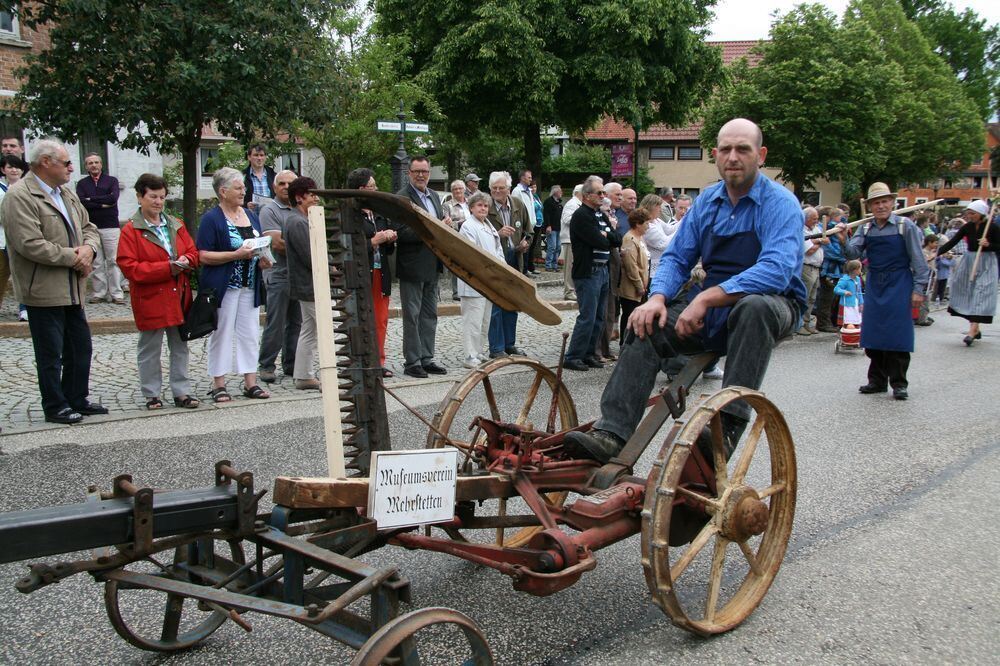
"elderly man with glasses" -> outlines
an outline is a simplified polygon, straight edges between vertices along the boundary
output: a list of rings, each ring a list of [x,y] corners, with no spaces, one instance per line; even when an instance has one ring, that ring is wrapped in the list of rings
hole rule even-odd
[[[600,209],[605,193],[602,179],[596,176],[589,176],[582,185],[582,205],[574,212],[570,221],[570,236],[574,260],[572,276],[576,291],[579,312],[566,356],[564,367],[571,370],[584,371],[604,367],[604,363],[595,357],[595,349],[604,324],[605,308],[609,287],[609,277],[608,266],[611,248],[620,246],[621,239],[614,231],[607,217]]]

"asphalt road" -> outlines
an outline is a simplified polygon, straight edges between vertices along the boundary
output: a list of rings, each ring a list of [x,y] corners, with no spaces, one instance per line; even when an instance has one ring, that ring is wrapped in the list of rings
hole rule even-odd
[[[763,391],[782,409],[795,439],[799,476],[798,503],[790,546],[775,584],[756,612],[733,632],[706,640],[677,629],[651,602],[639,560],[638,536],[599,552],[599,566],[566,591],[541,599],[517,593],[500,573],[440,555],[387,548],[364,557],[368,562],[398,564],[413,585],[415,607],[448,606],[465,612],[481,625],[500,664],[827,663],[995,663],[1000,650],[1000,574],[1000,526],[995,499],[1000,493],[1000,410],[997,405],[1000,333],[988,326],[981,342],[969,350],[961,344],[961,323],[939,313],[934,327],[918,330],[909,401],[857,394],[867,364],[861,354],[835,355],[832,336],[800,337],[777,348]],[[130,472],[141,484],[172,488],[210,485],[214,460],[225,458],[255,472],[258,488],[266,488],[277,475],[323,475],[325,462],[318,399],[111,422],[0,439],[0,507],[2,511],[80,501],[87,483],[108,484],[117,473]],[[228,623],[197,649],[163,658],[139,651],[118,638],[105,618],[100,587],[82,575],[25,597],[12,590],[24,564],[0,566],[0,664],[157,663],[346,664],[352,654],[331,641],[290,623],[250,615],[250,635]],[[568,376],[581,419],[592,419],[610,369]],[[427,428],[396,406],[389,419],[395,447],[419,448]],[[430,416],[449,385],[431,383],[403,388],[403,397]],[[495,382],[505,411],[516,407],[527,383],[524,374],[512,374]],[[636,471],[644,473],[656,448],[651,447]],[[702,382],[701,390],[714,391],[719,382]],[[454,663],[432,647],[438,663]]]

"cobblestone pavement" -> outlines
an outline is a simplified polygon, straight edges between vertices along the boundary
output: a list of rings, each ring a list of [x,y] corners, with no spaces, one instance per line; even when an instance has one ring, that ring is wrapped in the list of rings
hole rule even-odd
[[[86,422],[147,415],[139,387],[136,360],[137,333],[94,335],[90,391],[91,400],[105,405],[112,412],[107,416],[85,418]],[[5,434],[41,427],[66,427],[45,423],[38,391],[33,348],[30,338],[2,337],[0,341],[0,426]],[[519,318],[518,344],[530,355],[552,365],[557,364],[562,332],[572,330],[576,312],[562,312],[563,322],[560,326],[543,326],[523,315]],[[448,378],[453,380],[465,375],[460,316],[439,318],[435,359],[449,369]],[[205,398],[211,384],[206,367],[206,338],[190,342],[190,375],[194,394],[203,401],[200,409],[217,408]],[[389,321],[386,346],[387,365],[397,375],[387,383],[401,385],[419,382],[403,375],[401,319],[394,318]],[[282,376],[279,369],[278,382],[267,386],[272,394],[272,400],[319,399],[318,392],[295,390],[291,377]],[[103,303],[87,305],[88,319],[130,317],[130,306]],[[541,272],[540,297],[549,300],[562,299],[562,285],[551,284],[553,277]],[[164,409],[158,413],[175,413],[182,411],[172,406],[167,378],[167,349],[164,343],[162,358],[164,373]],[[229,406],[255,402],[241,396],[242,378],[231,374],[228,380],[228,387],[235,400]],[[17,304],[8,298],[0,311],[0,321],[16,321]],[[450,282],[441,280],[441,303],[451,303]],[[398,295],[394,292],[392,305],[398,306]]]

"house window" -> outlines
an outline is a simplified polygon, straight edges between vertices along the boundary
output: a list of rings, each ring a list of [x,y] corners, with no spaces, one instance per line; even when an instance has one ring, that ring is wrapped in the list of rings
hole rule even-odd
[[[301,164],[301,153],[299,152],[289,154],[280,155],[274,168],[278,171],[286,169],[290,170],[299,175],[302,175]]]
[[[0,36],[17,37],[18,33],[18,27],[16,19],[13,13],[9,11],[0,11]]]
[[[82,169],[87,154],[96,153],[101,159],[105,173],[109,170],[107,143],[99,139],[96,135],[90,134],[81,135],[78,145],[81,165]]]
[[[667,146],[665,147],[649,147],[649,160],[674,160],[674,146]]]
[[[803,202],[811,206],[820,206],[820,196],[819,192],[815,191],[803,191]]]
[[[953,184],[951,179],[945,179],[944,181],[943,188],[945,189],[949,189],[953,188]]]
[[[983,185],[983,176],[973,176],[973,189],[981,189]]]
[[[689,196],[693,199],[697,198],[700,193],[700,188],[684,188],[683,193]]]
[[[896,197],[895,207],[896,209],[903,208],[907,206],[907,198],[903,197]]]
[[[216,163],[218,156],[218,147],[210,148],[201,147],[200,150],[201,175],[207,177],[212,175],[216,168]]]
[[[916,197],[915,200],[915,204],[919,205],[920,204],[926,203],[929,199],[926,197]]]
[[[699,161],[702,160],[702,148],[699,146],[678,146],[678,160],[695,160]]]
[[[24,145],[23,130],[23,125],[16,116],[0,113],[0,136],[13,136],[17,137],[21,140],[22,146]]]

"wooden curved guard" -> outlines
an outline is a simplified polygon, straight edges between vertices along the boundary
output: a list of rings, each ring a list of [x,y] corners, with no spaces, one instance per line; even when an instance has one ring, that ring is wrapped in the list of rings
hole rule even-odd
[[[559,312],[538,297],[534,283],[519,272],[462,238],[455,230],[436,219],[404,197],[389,193],[358,190],[316,190],[321,197],[341,199],[352,198],[393,221],[406,224],[420,237],[431,251],[455,274],[491,301],[506,310],[523,312],[543,325],[559,325],[562,321]]]

